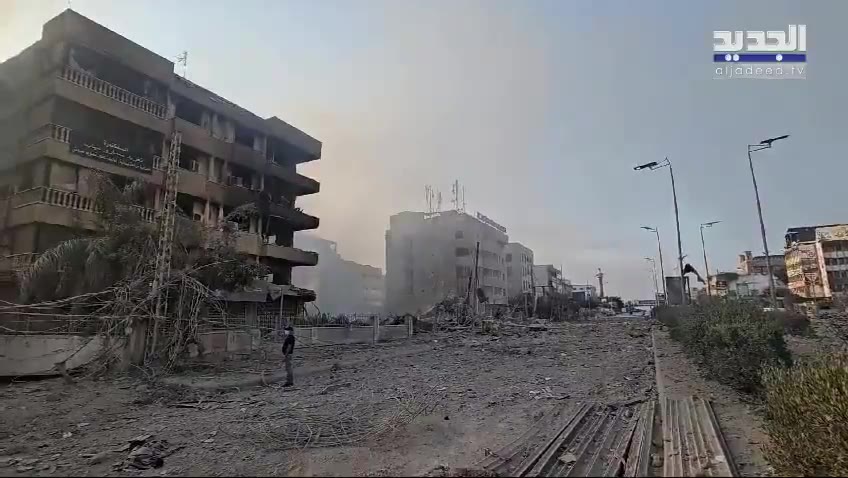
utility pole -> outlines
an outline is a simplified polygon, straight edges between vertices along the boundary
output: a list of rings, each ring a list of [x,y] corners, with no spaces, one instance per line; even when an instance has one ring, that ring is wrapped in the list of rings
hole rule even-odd
[[[475,308],[475,313],[479,314],[479,304],[480,302],[478,293],[479,285],[479,276],[478,272],[479,268],[478,266],[479,262],[479,252],[480,242],[477,240],[476,245],[474,265],[474,286]]]
[[[178,174],[177,166],[179,161],[181,146],[181,132],[174,128],[168,153],[168,160],[166,168],[164,198],[162,202],[163,207],[159,223],[159,234],[154,278],[151,288],[151,293],[156,295],[156,306],[152,339],[150,351],[154,355],[157,348],[159,321],[167,315],[168,307],[168,295],[166,286],[170,277],[173,241],[175,229]]]

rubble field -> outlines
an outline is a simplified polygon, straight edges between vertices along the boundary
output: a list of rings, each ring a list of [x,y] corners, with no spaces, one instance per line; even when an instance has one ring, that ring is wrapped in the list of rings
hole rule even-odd
[[[633,403],[654,393],[654,369],[649,319],[611,319],[582,323],[553,324],[544,330],[504,326],[498,335],[483,335],[469,330],[421,335],[410,341],[368,346],[296,348],[296,386],[286,389],[277,384],[209,392],[186,387],[162,387],[135,377],[79,378],[71,385],[59,379],[21,381],[0,385],[0,475],[38,476],[61,475],[175,476],[180,475],[379,476],[445,474],[452,469],[470,467],[518,437],[536,421],[553,418],[554,411],[574,402]],[[224,362],[179,372],[189,379],[230,378],[267,371],[279,372],[279,351],[272,350],[260,359]],[[321,372],[309,373],[310,367],[328,364]]]

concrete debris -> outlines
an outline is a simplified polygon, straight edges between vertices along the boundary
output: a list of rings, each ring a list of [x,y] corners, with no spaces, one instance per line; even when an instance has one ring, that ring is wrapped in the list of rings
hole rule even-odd
[[[577,461],[577,457],[572,453],[568,452],[559,456],[559,461],[563,463],[568,464],[574,463]]]
[[[321,395],[325,395],[329,393],[333,392],[342,388],[347,388],[353,385],[349,382],[345,382],[343,383],[338,383],[329,385],[324,388],[319,394]]]

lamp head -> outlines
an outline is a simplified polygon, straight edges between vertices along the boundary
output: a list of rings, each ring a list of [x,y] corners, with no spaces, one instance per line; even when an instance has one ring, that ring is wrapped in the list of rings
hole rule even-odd
[[[772,143],[779,140],[785,139],[789,137],[789,135],[783,135],[781,136],[767,139],[760,142],[759,144],[771,147]]]
[[[651,169],[659,165],[658,164],[655,160],[654,162],[644,164],[634,167],[634,170]]]

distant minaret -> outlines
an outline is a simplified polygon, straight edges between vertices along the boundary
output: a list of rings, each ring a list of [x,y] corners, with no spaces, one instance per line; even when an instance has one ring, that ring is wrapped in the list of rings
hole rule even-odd
[[[599,296],[600,298],[604,298],[604,283],[603,279],[604,275],[600,267],[598,270],[598,274],[595,276],[598,278],[599,282]]]

